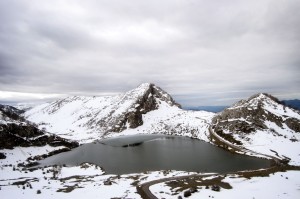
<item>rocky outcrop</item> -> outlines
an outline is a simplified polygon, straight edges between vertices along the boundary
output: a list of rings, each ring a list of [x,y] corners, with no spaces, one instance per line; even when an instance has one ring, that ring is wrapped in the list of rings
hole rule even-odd
[[[6,159],[6,155],[5,154],[0,152],[0,159]]]
[[[36,127],[29,124],[18,124],[11,123],[4,125],[0,125],[1,132],[0,135],[0,149],[12,149],[19,146],[23,147],[38,146],[50,145],[51,146],[64,146],[69,148],[73,148],[78,146],[78,142],[72,142],[54,135],[47,135],[42,131],[37,128]]]
[[[0,121],[0,149],[12,149],[19,146],[23,147],[36,146],[43,146],[48,144],[51,146],[64,146],[69,148],[73,148],[78,146],[78,142],[72,142],[55,135],[51,135],[42,130],[38,129],[35,124],[25,120],[21,115],[24,112],[9,106],[4,105],[0,105],[1,120]]]
[[[289,118],[285,120],[285,123],[289,128],[298,133],[300,133],[300,120],[295,118]]]

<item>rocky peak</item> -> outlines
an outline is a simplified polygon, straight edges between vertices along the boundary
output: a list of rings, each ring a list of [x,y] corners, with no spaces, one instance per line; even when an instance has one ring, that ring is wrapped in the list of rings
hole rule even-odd
[[[231,134],[248,134],[260,130],[265,131],[275,131],[269,127],[271,123],[279,128],[283,129],[287,126],[291,130],[295,132],[300,132],[300,113],[280,103],[278,99],[268,94],[263,93],[259,93],[250,97],[246,100],[242,100],[218,114],[213,118],[213,126],[216,132],[224,136],[224,132],[227,132],[227,138]]]
[[[245,100],[242,100],[236,103],[215,116],[212,121],[212,130],[227,141],[237,145],[243,145],[257,152],[267,154],[278,157],[286,162],[286,157],[299,159],[299,156],[297,152],[286,150],[287,146],[296,147],[295,149],[299,148],[300,134],[300,112],[281,104],[278,99],[268,94],[263,93],[259,93]]]
[[[113,119],[111,123],[106,123],[109,125],[108,128],[112,126],[109,131],[119,132],[127,128],[135,128],[143,124],[142,115],[154,110],[158,109],[161,103],[165,103],[169,106],[175,106],[180,108],[181,106],[173,100],[173,98],[166,92],[159,87],[152,83],[143,83],[136,88],[132,90],[125,93],[122,97],[119,103],[117,103],[121,105],[129,101],[132,101],[131,104],[124,113],[119,115],[114,119]]]
[[[152,83],[143,83],[136,88],[124,94],[123,99],[127,100],[130,99],[134,99],[139,104],[145,104],[146,111],[150,109],[149,108],[152,110],[158,108],[159,104],[159,102],[165,101],[168,105],[173,106],[182,107],[177,103],[176,103],[170,95],[159,87]]]
[[[266,105],[270,105],[274,107],[280,105],[282,105],[280,101],[275,97],[269,94],[265,93],[259,93],[252,96],[245,100],[241,100],[234,104],[230,109],[245,107],[251,108],[262,107]]]

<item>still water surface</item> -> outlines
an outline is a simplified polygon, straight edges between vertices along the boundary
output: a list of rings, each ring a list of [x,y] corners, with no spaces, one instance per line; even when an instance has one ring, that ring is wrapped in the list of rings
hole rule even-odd
[[[231,153],[208,143],[195,139],[176,136],[152,135],[136,135],[134,136],[125,136],[103,140],[96,143],[85,144],[68,152],[62,153],[48,158],[44,160],[40,161],[41,166],[58,164],[59,165],[78,165],[84,162],[88,162],[96,164],[102,167],[107,174],[124,174],[141,172],[145,171],[166,170],[177,170],[203,172],[228,172],[255,169],[270,167],[270,161],[263,159],[241,155]]]

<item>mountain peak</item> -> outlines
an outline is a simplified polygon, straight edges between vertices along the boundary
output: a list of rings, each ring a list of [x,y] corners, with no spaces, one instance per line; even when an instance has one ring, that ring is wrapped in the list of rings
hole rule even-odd
[[[158,108],[158,107],[161,102],[165,102],[169,105],[172,106],[176,106],[180,108],[181,108],[181,105],[175,102],[175,100],[165,91],[159,87],[152,83],[143,83],[138,86],[138,87],[127,92],[123,95],[123,99],[125,100],[132,99],[136,100],[139,103],[141,103],[141,101],[154,100],[156,104],[152,107],[155,109]]]
[[[296,146],[300,140],[299,131],[300,133],[300,116],[299,112],[283,105],[278,99],[271,95],[264,93],[259,93],[245,100],[242,100],[218,114],[213,119],[213,130],[220,136],[227,139],[230,142],[239,145],[251,146],[256,151],[265,153],[267,151],[268,154],[273,155],[274,148],[278,148],[277,152],[283,157],[297,157],[299,155],[295,152],[287,152],[284,147],[280,148],[277,144],[284,143]],[[261,151],[261,149],[255,148],[256,145],[260,145],[263,142],[269,150]]]
[[[229,109],[241,108],[244,107],[253,108],[257,108],[265,106],[272,106],[274,107],[280,105],[282,106],[283,104],[275,97],[267,93],[258,93],[254,95],[253,95],[247,99],[244,99],[239,101],[232,105]]]
[[[280,100],[272,95],[267,93],[260,93],[256,94],[250,97],[248,100],[256,99],[261,100],[271,100],[277,103],[281,104]]]
[[[136,128],[139,126],[143,125],[143,115],[155,110],[162,108],[175,108],[180,107],[169,94],[154,84],[152,83],[143,83],[137,87],[123,94],[115,96],[95,97],[74,96],[38,106],[26,112],[25,114],[29,120],[39,123],[48,130],[54,133],[60,131],[71,133],[76,130],[81,129],[87,132],[92,132],[100,136],[104,136],[111,132],[120,132],[129,128]],[[66,127],[64,130],[61,126]],[[69,125],[72,129],[68,128]]]
[[[150,83],[144,82],[146,83],[142,83],[136,88],[148,88],[152,86],[156,86],[152,83]]]

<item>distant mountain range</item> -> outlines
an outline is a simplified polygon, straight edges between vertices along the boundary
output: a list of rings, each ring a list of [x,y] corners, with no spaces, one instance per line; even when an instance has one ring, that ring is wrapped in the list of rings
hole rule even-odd
[[[206,111],[215,113],[223,111],[224,109],[228,107],[229,106],[197,106],[195,107],[182,107],[186,110],[190,110],[199,111],[203,110],[201,111]]]
[[[292,100],[282,100],[281,102],[285,105],[295,109],[300,110],[300,100],[296,99]]]
[[[187,106],[182,108],[186,110],[192,110],[199,111],[201,110],[216,113],[220,112],[229,107],[230,106]],[[292,100],[285,100],[279,101],[283,104],[289,107],[293,108],[297,110],[300,110],[300,100],[296,99]]]

